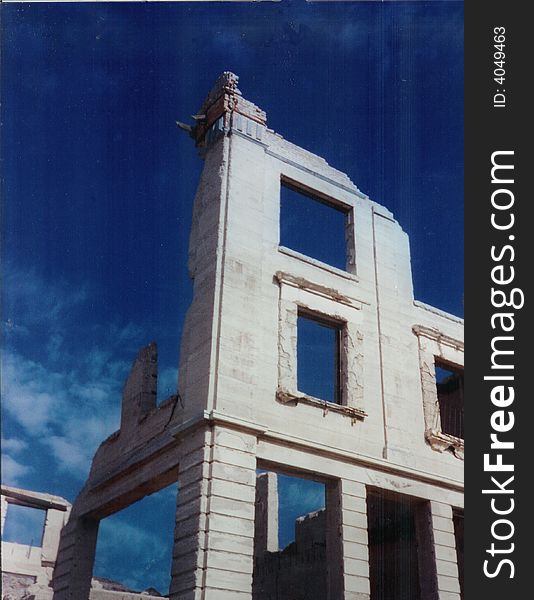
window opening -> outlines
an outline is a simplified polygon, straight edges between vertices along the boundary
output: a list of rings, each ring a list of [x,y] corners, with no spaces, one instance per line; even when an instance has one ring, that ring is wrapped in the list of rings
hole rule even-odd
[[[342,324],[299,310],[297,324],[297,387],[301,393],[333,403],[342,404],[342,398],[340,364],[340,353]]]
[[[116,592],[133,593],[144,592],[152,596],[163,596],[168,594],[170,579],[172,551],[174,541],[173,528],[175,520],[176,506],[177,484],[173,484],[149,496],[145,497],[124,509],[100,521],[93,573],[93,587]]]
[[[327,599],[327,538],[325,490],[325,484],[297,477],[270,472],[259,472],[257,476],[255,525],[253,590],[253,600],[309,600],[313,598]]]
[[[426,597],[432,597],[437,588],[437,578],[435,564],[432,555],[431,521],[428,502],[421,501],[405,495],[389,493],[385,493],[379,490],[369,490],[367,498],[371,600],[422,600]]]
[[[347,231],[349,211],[331,203],[317,195],[303,190],[291,183],[282,180],[281,187],[280,210],[280,244],[295,251],[340,269],[347,270],[348,257],[347,244]]]
[[[47,511],[42,509],[17,504],[9,502],[7,509],[6,518],[3,535],[3,541],[41,548]]]
[[[448,434],[463,439],[464,437],[464,376],[463,369],[438,360],[436,360],[435,365],[436,382],[438,399],[440,412],[441,428],[442,433]]]

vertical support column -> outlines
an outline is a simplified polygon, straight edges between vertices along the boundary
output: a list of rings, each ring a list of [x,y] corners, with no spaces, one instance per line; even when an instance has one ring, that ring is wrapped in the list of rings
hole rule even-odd
[[[204,565],[205,539],[207,528],[208,494],[211,455],[212,451],[211,432],[200,431],[183,441],[181,447],[182,455],[180,459],[176,519],[171,573],[170,598],[174,600],[198,600],[202,599]]]
[[[47,511],[42,542],[42,550],[41,557],[43,566],[52,566],[56,561],[59,547],[61,532],[66,520],[68,512],[49,508]]]
[[[251,600],[252,594],[256,468],[256,437],[251,435],[232,430],[216,427],[214,434],[214,448],[211,474],[209,527],[207,547],[208,553],[206,564],[205,600]]]
[[[81,517],[71,514],[69,521],[62,531],[53,579],[54,600],[88,600],[90,591],[98,531],[99,521],[85,517]]]
[[[2,495],[0,495],[0,499],[1,507],[0,505],[1,523],[1,534],[3,535],[5,521],[6,519],[8,504],[6,497]]]
[[[343,479],[327,486],[327,532],[328,578],[329,600],[335,600],[340,597],[346,600],[369,600],[370,596],[368,539],[367,526],[366,488],[364,484]],[[329,552],[329,547],[335,552],[332,556]],[[338,540],[336,544],[335,540],[336,529]]]
[[[279,543],[278,530],[279,524],[278,509],[279,505],[277,483],[277,475],[273,472],[266,472],[257,476],[256,481],[255,522],[255,548],[254,552],[255,556],[261,556],[266,552],[277,552],[279,548]]]
[[[170,596],[171,600],[252,600],[252,589],[256,463],[256,437],[217,426],[203,434],[204,445],[192,450],[182,461],[178,498],[176,533],[175,538]]]
[[[434,538],[439,600],[461,600],[460,587],[459,583],[457,559],[452,507],[443,503],[431,501],[430,505]]]

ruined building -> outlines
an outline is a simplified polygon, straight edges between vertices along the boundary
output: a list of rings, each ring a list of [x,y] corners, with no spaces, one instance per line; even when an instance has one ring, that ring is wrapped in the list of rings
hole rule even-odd
[[[56,562],[61,532],[69,517],[71,504],[62,497],[2,485],[0,490],[2,542],[1,547],[1,561],[2,573],[1,600],[53,600],[53,591],[50,586]],[[162,596],[158,591],[150,589],[138,593],[117,582],[99,577],[92,577],[89,600],[156,600]],[[9,536],[5,536],[6,522],[14,509],[22,509],[22,516],[19,512],[13,522],[31,522],[40,513],[41,523],[34,523],[35,527],[29,528],[36,536],[28,540],[20,540],[21,531],[17,531],[18,540],[14,540]]]
[[[188,262],[195,289],[183,332],[178,394],[156,405],[157,354],[154,344],[140,351],[123,390],[121,428],[102,443],[94,458],[88,480],[74,504],[61,538],[53,579],[54,600],[85,600],[89,594],[99,520],[174,482],[179,482],[170,593],[172,600],[460,600],[463,527],[463,320],[414,300],[408,238],[389,211],[367,197],[343,173],[267,128],[266,112],[241,96],[235,74],[224,73],[209,93],[190,132],[205,162],[194,204]],[[298,521],[296,543],[285,549],[278,548],[276,478],[270,473],[286,473],[325,483],[326,508]],[[341,263],[281,241],[280,231],[302,203],[324,211],[340,221],[339,236],[329,242],[344,251]],[[329,345],[321,384],[314,387],[301,379],[316,358],[300,340],[317,328]]]

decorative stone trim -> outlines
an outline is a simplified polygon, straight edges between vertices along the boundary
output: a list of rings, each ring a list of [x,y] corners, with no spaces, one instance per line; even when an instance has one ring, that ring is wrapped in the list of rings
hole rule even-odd
[[[412,328],[413,332],[419,337],[423,336],[438,343],[447,345],[459,351],[464,352],[464,342],[451,337],[442,333],[437,329],[415,324]]]
[[[296,276],[282,271],[277,271],[275,277],[279,284],[285,284],[293,287],[302,289],[317,295],[325,297],[359,310],[362,309],[363,302],[345,295],[333,288],[327,287],[323,285],[315,283],[303,277]]]
[[[430,328],[422,325],[415,325],[411,328],[419,341],[419,349],[420,369],[425,426],[425,439],[432,449],[439,452],[449,451],[460,460],[464,460],[464,440],[443,432],[441,428],[441,420],[435,373],[435,363],[437,359],[463,368],[464,362],[464,342],[451,337],[434,328]]]
[[[463,318],[457,316],[442,310],[417,300],[413,301],[414,306],[425,311],[438,315],[451,321],[459,324],[463,326],[464,322]]]
[[[361,407],[363,402],[363,336],[358,324],[361,319],[360,311],[353,308],[361,308],[361,303],[342,294],[335,290],[287,273],[277,272],[275,278],[280,286],[279,311],[279,327],[278,350],[279,354],[278,375],[278,389],[283,391],[282,398],[290,397],[290,402],[302,402],[336,412],[360,419],[366,416]],[[340,381],[342,403],[338,404],[311,397],[298,390],[297,367],[297,325],[299,310],[303,309],[326,319],[338,322],[341,326],[340,347],[341,374]]]
[[[425,438],[434,450],[441,452],[449,450],[458,458],[462,460],[464,459],[464,440],[437,430],[427,430],[425,433]]]
[[[279,389],[276,394],[276,398],[278,402],[288,405],[292,404],[296,406],[300,403],[321,408],[325,415],[330,412],[346,415],[354,421],[359,420],[363,421],[366,416],[368,416],[366,412],[359,408],[343,405],[341,405],[298,393],[292,393],[282,389]]]
[[[279,246],[278,250],[280,253],[302,262],[310,265],[337,276],[351,281],[358,282],[359,280],[355,273],[343,270],[306,255],[285,246]],[[355,265],[353,265],[354,269]]]

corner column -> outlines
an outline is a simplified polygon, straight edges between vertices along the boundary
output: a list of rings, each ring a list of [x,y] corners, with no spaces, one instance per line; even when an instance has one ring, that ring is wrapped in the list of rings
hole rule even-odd
[[[256,463],[256,437],[251,435],[216,426],[188,442],[190,451],[182,458],[178,498],[170,596],[171,600],[252,600],[252,588]]]
[[[3,536],[4,526],[7,514],[8,504],[6,497],[4,495],[0,495],[0,503],[1,525],[1,533]]]
[[[96,549],[99,521],[85,517],[77,517],[71,513],[70,519],[61,532],[61,536],[52,585],[54,590],[54,600],[88,600],[90,592],[93,567]]]

